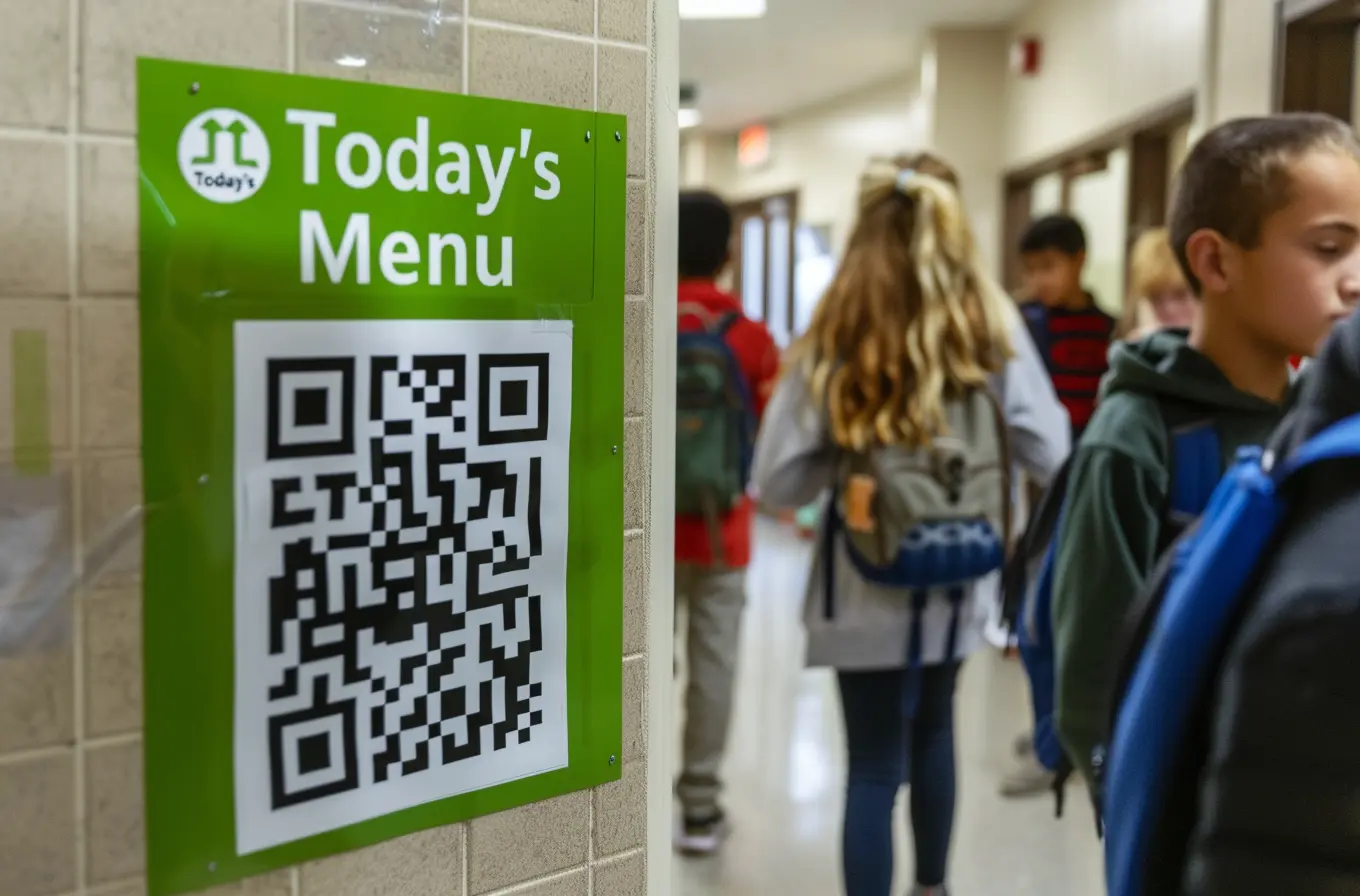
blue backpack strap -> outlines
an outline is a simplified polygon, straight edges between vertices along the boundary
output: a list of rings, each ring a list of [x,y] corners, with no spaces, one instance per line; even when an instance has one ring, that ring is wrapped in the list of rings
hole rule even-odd
[[[1106,742],[1112,739],[1115,725],[1128,686],[1160,611],[1166,590],[1160,583],[1167,577],[1172,554],[1181,550],[1177,540],[1205,511],[1222,477],[1221,443],[1212,418],[1194,419],[1196,408],[1162,406],[1163,418],[1168,430],[1169,485],[1158,544],[1159,560],[1142,592],[1123,623],[1117,642],[1111,687],[1111,716]],[[1103,778],[1104,755],[1102,749],[1094,762],[1098,777]],[[1098,807],[1102,799],[1103,780],[1096,780],[1095,785]],[[1176,423],[1177,419],[1190,419],[1188,423]]]
[[[1042,361],[1046,369],[1051,369],[1052,365],[1051,354],[1051,341],[1048,325],[1048,313],[1046,308],[1040,301],[1030,301],[1019,304],[1019,309]]]
[[[1315,464],[1327,461],[1360,457],[1360,413],[1333,424],[1308,440],[1292,455],[1272,470],[1272,477],[1278,484],[1304,469]]]
[[[1190,524],[1202,513],[1222,476],[1223,469],[1220,440],[1213,419],[1207,419],[1172,429],[1170,435],[1171,471],[1168,500],[1168,514],[1172,523],[1181,528]]]
[[[1165,594],[1145,646],[1138,657],[1115,720],[1106,781],[1107,830],[1106,849],[1107,886],[1110,896],[1143,896],[1165,882],[1154,879],[1161,871],[1150,860],[1156,831],[1166,820],[1168,801],[1176,799],[1174,773],[1195,708],[1212,681],[1213,670],[1240,606],[1241,595],[1275,534],[1286,507],[1279,490],[1291,476],[1320,462],[1360,457],[1360,415],[1354,415],[1317,434],[1275,467],[1261,461],[1259,449],[1240,452],[1238,462],[1218,486],[1197,528],[1177,545],[1164,575]]]
[[[1144,896],[1146,876],[1150,873],[1145,860],[1167,796],[1167,788],[1194,705],[1205,687],[1237,608],[1242,591],[1277,526],[1282,512],[1273,483],[1262,473],[1259,463],[1247,454],[1219,484],[1196,529],[1179,544],[1161,606],[1133,672],[1117,716],[1106,775],[1105,797],[1107,886],[1110,896]]]

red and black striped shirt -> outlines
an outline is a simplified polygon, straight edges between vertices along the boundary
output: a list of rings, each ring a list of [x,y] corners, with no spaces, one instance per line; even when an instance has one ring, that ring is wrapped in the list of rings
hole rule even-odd
[[[1094,413],[1101,379],[1108,370],[1108,353],[1116,321],[1092,304],[1085,309],[1077,310],[1046,308],[1038,303],[1028,303],[1022,307],[1026,321],[1050,375],[1057,395],[1069,414],[1074,439],[1079,438]]]

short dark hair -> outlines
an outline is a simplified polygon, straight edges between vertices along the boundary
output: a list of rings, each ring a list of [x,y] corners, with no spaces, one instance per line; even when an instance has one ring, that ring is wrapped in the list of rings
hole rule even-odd
[[[1044,251],[1054,250],[1066,255],[1074,256],[1087,251],[1087,240],[1084,228],[1076,218],[1063,214],[1053,214],[1041,218],[1031,223],[1020,239],[1019,250],[1022,256]]]
[[[1235,119],[1213,128],[1199,140],[1188,155],[1177,178],[1169,218],[1170,239],[1178,261],[1192,290],[1199,295],[1203,286],[1190,268],[1187,252],[1188,239],[1199,230],[1212,230],[1246,250],[1257,247],[1265,220],[1291,201],[1291,166],[1303,156],[1313,151],[1333,151],[1360,159],[1360,141],[1347,123],[1322,113],[1292,113],[1278,115]]]
[[[733,220],[730,208],[721,198],[711,191],[682,191],[679,200],[678,229],[679,233],[678,272],[681,277],[711,278],[718,274],[727,260],[733,227]]]

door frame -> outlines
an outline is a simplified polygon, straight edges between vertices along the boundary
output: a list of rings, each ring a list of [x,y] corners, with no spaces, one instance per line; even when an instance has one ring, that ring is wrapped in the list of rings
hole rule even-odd
[[[1274,112],[1321,111],[1354,124],[1354,102],[1357,32],[1360,21],[1360,12],[1352,0],[1277,0],[1275,7],[1275,38],[1272,80],[1272,108]]]
[[[1033,183],[1041,178],[1056,173],[1062,174],[1061,208],[1064,212],[1070,208],[1072,182],[1078,177],[1104,169],[1110,152],[1123,147],[1130,149],[1129,201],[1125,235],[1131,241],[1154,220],[1164,220],[1169,203],[1165,189],[1148,194],[1148,180],[1160,171],[1169,179],[1169,163],[1155,159],[1160,150],[1164,161],[1169,150],[1171,134],[1194,120],[1195,96],[1191,93],[1114,126],[1080,143],[1038,161],[1009,170],[1004,176],[1005,202],[1003,265],[1004,286],[1013,292],[1021,286],[1021,269],[1017,242],[1029,222]]]
[[[770,319],[770,292],[768,287],[771,280],[772,266],[772,253],[768,251],[771,218],[767,211],[771,203],[782,202],[786,204],[789,225],[787,256],[789,260],[788,293],[786,299],[785,318],[792,338],[793,332],[796,261],[796,234],[799,218],[799,193],[796,189],[733,202],[730,206],[732,215],[734,243],[732,251],[733,278],[731,292],[738,300],[742,300],[743,244],[743,223],[754,216],[764,219],[767,249],[764,255],[764,272],[762,281],[766,286],[762,301],[761,313],[762,323]]]

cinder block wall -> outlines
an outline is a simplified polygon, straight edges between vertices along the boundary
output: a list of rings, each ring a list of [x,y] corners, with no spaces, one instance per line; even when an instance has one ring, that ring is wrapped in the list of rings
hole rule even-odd
[[[414,836],[216,890],[219,896],[451,896],[512,893],[534,896],[638,896],[645,893],[648,550],[651,230],[654,71],[653,0],[73,0],[0,0],[0,381],[11,382],[14,331],[46,333],[50,436],[57,466],[73,471],[68,510],[78,551],[140,499],[134,57],[142,54],[332,76],[625,113],[630,119],[627,270],[626,595],[623,780],[617,784]],[[59,645],[0,659],[0,893],[4,896],[141,896],[144,885],[140,678],[140,550],[134,545],[72,603],[69,633]],[[14,443],[12,388],[0,388],[0,451],[7,466]],[[340,67],[333,60],[359,49],[370,62],[362,69]]]

